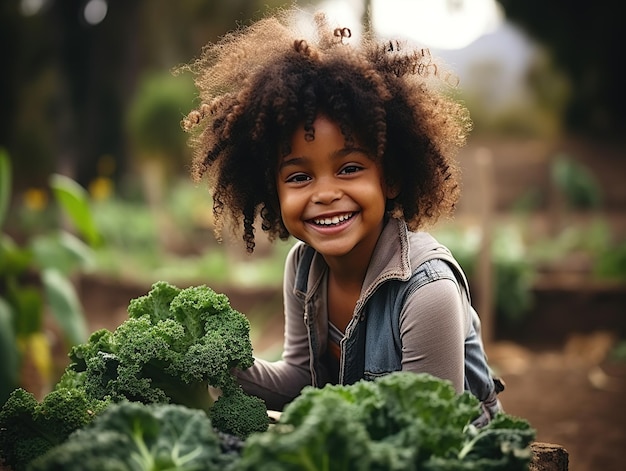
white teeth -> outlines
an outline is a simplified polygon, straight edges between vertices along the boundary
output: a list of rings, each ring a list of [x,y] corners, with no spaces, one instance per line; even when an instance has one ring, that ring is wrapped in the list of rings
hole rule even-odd
[[[351,215],[354,213],[348,213],[341,215],[330,218],[318,219],[314,219],[314,222],[319,225],[330,225],[337,224],[344,221],[348,219],[353,216]]]

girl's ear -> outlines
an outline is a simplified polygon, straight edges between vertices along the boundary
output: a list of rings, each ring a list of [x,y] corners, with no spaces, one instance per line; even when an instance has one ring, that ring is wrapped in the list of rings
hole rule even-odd
[[[387,182],[386,189],[386,195],[387,199],[393,199],[395,198],[399,195],[400,191],[400,186],[391,182]]]

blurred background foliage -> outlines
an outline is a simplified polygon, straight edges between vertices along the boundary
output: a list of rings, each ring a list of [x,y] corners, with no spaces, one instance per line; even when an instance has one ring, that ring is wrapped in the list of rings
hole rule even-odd
[[[171,153],[171,161],[181,163],[177,122],[191,107],[185,93],[192,93],[184,76],[174,80],[163,76],[173,68],[198,56],[202,47],[237,26],[290,2],[275,0],[182,0],[177,2],[136,0],[129,2],[95,0],[5,0],[0,7],[0,44],[3,54],[3,72],[0,77],[0,142],[15,159],[15,187],[44,185],[48,174],[55,171],[70,175],[84,186],[97,177],[100,158],[109,155],[114,164],[111,177],[118,181],[133,169],[137,144],[145,151],[147,142]],[[622,86],[618,50],[623,29],[607,0],[595,2],[497,0],[507,20],[520,28],[538,48],[524,75],[526,93],[508,101],[505,109],[488,111],[489,94],[498,78],[498,63],[488,62],[474,65],[473,79],[465,81],[463,89],[476,124],[476,132],[520,133],[538,136],[561,131],[616,138],[625,132],[624,106],[626,92]],[[165,114],[145,120],[145,115],[159,109]],[[306,7],[324,2],[302,1],[294,2]],[[464,2],[449,0],[450,8]],[[482,83],[484,88],[468,86],[472,83]]]
[[[621,19],[615,13],[615,4],[609,0],[592,2],[581,0],[554,0],[547,2],[540,0],[497,0],[503,7],[508,20],[519,26],[535,41],[543,46],[550,61],[567,82],[570,92],[564,107],[563,122],[566,131],[611,138],[621,136],[626,130],[625,110],[626,90],[623,86],[619,63],[623,54],[620,50],[625,34]],[[544,78],[531,72],[529,77],[537,90],[554,91],[551,87],[545,88]],[[550,93],[542,95],[544,99],[550,100]]]
[[[190,153],[179,121],[195,104],[195,90],[187,74],[172,75],[173,69],[196,58],[205,44],[277,7],[295,3],[308,8],[324,3],[320,1],[240,0],[109,0],[4,0],[0,6],[0,44],[4,67],[0,79],[0,147],[5,149],[11,164],[1,183],[5,203],[2,233],[18,247],[30,247],[43,237],[72,234],[73,247],[83,247],[81,260],[63,272],[69,280],[90,273],[118,279],[131,279],[148,285],[159,279],[181,284],[200,282],[218,286],[264,287],[280,291],[284,257],[292,242],[269,244],[260,236],[254,256],[244,255],[240,241],[225,240],[221,246],[214,239],[210,197],[206,187],[192,185],[188,176]],[[495,274],[494,305],[500,322],[518,324],[533,307],[532,287],[539,276],[565,260],[583,261],[586,276],[623,283],[626,279],[626,242],[603,217],[608,189],[585,163],[555,144],[568,137],[614,143],[623,150],[625,89],[621,84],[621,62],[617,53],[624,30],[607,0],[592,2],[573,1],[497,0],[507,22],[522,33],[534,51],[521,74],[522,90],[495,103],[497,82],[503,82],[502,65],[491,59],[476,63],[467,71],[458,96],[469,106],[475,127],[471,140],[499,138],[548,142],[546,186],[529,188],[508,207],[495,209],[506,214],[494,231],[491,252]],[[451,249],[471,277],[476,276],[482,229],[479,222],[460,218],[433,231]],[[52,176],[67,178],[82,212],[67,215],[68,203],[55,191]],[[558,210],[547,233],[532,230],[534,213]],[[38,280],[46,266],[33,264],[23,275]],[[0,300],[7,296],[9,277],[2,273]],[[450,8],[463,4],[463,0],[446,0]],[[571,224],[581,213],[587,217],[582,224]],[[43,331],[46,327],[39,321],[31,331]],[[92,224],[91,235],[81,224]],[[366,7],[370,1],[351,0]]]
[[[50,224],[45,231],[31,233],[27,239],[17,241],[6,231],[0,232],[0,350],[4,361],[0,372],[0,401],[5,400],[9,393],[20,384],[22,366],[29,364],[45,384],[57,379],[51,346],[47,334],[47,313],[54,320],[59,332],[58,340],[64,351],[87,340],[89,331],[80,300],[73,283],[72,276],[93,263],[91,248],[96,248],[102,240],[92,218],[86,191],[72,180],[57,173],[50,176],[50,187],[55,198],[56,222],[60,220],[61,212],[73,223],[72,232],[65,230],[62,223]],[[0,180],[3,190],[0,194],[0,229],[4,226],[11,196],[12,171],[8,155],[4,149],[0,149]]]

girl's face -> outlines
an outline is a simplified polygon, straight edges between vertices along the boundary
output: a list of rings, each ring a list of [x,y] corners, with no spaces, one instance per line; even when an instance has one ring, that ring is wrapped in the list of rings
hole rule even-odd
[[[354,145],[348,146],[338,125],[321,114],[314,122],[315,140],[306,141],[303,125],[298,128],[291,139],[291,152],[279,161],[277,176],[277,188],[282,219],[290,234],[312,246],[325,257],[341,257],[352,254],[369,260],[382,229],[387,197],[393,196],[385,184],[381,168],[356,141]]]

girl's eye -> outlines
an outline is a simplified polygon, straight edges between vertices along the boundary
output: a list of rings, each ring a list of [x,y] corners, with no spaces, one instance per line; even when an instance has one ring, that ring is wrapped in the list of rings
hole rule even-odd
[[[340,174],[352,174],[362,170],[362,167],[361,167],[357,165],[348,165],[341,169]]]
[[[299,173],[300,174],[295,174],[288,177],[285,181],[288,183],[302,183],[307,181],[311,179],[310,178],[309,176],[305,174]]]

